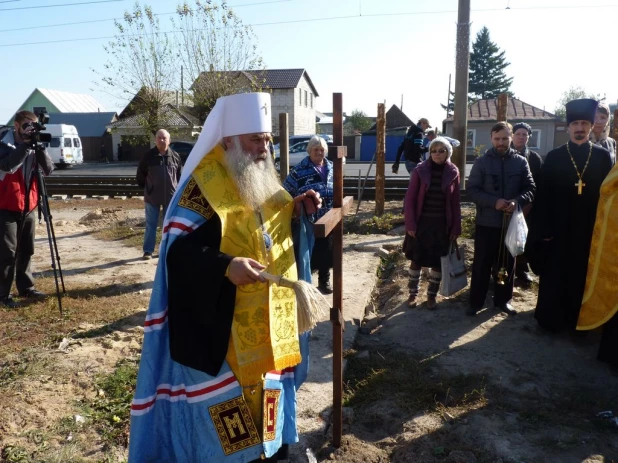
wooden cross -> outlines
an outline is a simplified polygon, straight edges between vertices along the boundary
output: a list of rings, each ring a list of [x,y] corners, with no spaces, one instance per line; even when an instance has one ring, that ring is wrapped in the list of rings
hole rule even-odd
[[[333,93],[333,146],[329,147],[329,157],[334,160],[333,208],[314,224],[314,235],[320,239],[333,233],[333,306],[331,310],[330,319],[333,325],[333,445],[337,448],[341,446],[342,428],[343,352],[343,333],[344,325],[342,304],[343,300],[342,290],[343,286],[342,271],[343,249],[343,217],[349,211],[353,200],[351,196],[343,198],[343,159],[347,154],[347,147],[343,145],[343,128],[342,93]]]
[[[578,195],[580,195],[582,194],[582,190],[584,186],[586,186],[585,182],[584,184],[583,182],[581,178],[580,178],[578,182],[574,184],[578,189]]]

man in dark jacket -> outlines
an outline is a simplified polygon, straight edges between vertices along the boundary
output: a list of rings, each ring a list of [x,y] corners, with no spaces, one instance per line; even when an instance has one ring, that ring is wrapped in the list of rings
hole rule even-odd
[[[492,127],[491,132],[492,148],[474,162],[467,184],[467,197],[476,204],[475,251],[473,261],[470,294],[470,307],[465,311],[467,315],[473,316],[483,307],[489,286],[490,274],[493,268],[494,292],[494,306],[510,315],[517,314],[509,303],[512,298],[514,275],[514,259],[506,248],[504,242],[509,217],[516,209],[518,204],[522,209],[534,199],[535,186],[527,161],[510,147],[512,140],[512,126],[505,122],[499,122]]]
[[[145,230],[143,248],[143,259],[151,259],[154,251],[156,236],[156,231],[159,219],[159,215],[162,207],[164,217],[170,200],[175,191],[182,172],[182,165],[179,154],[169,148],[170,136],[166,130],[161,129],[157,132],[155,142],[156,146],[146,153],[142,158],[138,166],[136,177],[138,185],[144,188],[145,216]]]
[[[520,122],[513,125],[513,138],[512,147],[522,156],[528,161],[529,167],[536,187],[538,192],[542,165],[543,161],[541,156],[536,152],[529,149],[528,144],[529,139],[532,134],[532,129],[530,125],[524,122]],[[526,255],[521,255],[516,258],[515,276],[523,285],[528,285],[533,281],[529,273],[528,261]],[[531,202],[523,209],[529,229],[532,223],[532,211],[533,205]]]
[[[51,159],[44,148],[33,143],[35,132],[32,123],[37,122],[37,116],[29,111],[18,111],[14,119],[14,128],[6,133],[0,142],[0,215],[0,232],[2,236],[0,240],[0,304],[13,309],[19,305],[12,299],[10,292],[14,277],[20,297],[37,298],[46,296],[35,289],[31,266],[31,258],[34,253],[35,219],[33,212],[38,203],[39,187],[36,174],[39,167],[45,175],[49,175],[54,167]]]
[[[426,118],[420,118],[417,124],[413,124],[408,130],[402,142],[397,151],[396,160],[392,167],[392,173],[398,173],[400,161],[403,154],[406,168],[410,174],[419,162],[421,162],[423,153],[427,151],[427,148],[423,146],[424,133],[430,125]]]

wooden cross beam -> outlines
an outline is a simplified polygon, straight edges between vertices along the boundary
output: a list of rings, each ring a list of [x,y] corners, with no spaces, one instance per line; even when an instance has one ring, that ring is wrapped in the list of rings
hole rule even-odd
[[[350,209],[353,197],[343,197],[343,160],[346,156],[347,149],[343,144],[343,126],[342,93],[333,93],[333,146],[329,150],[329,155],[334,162],[333,208],[314,224],[314,236],[321,238],[333,233],[333,306],[331,310],[331,321],[333,326],[333,445],[337,448],[341,446],[342,428],[343,356],[343,284],[342,271],[343,249],[343,217]]]

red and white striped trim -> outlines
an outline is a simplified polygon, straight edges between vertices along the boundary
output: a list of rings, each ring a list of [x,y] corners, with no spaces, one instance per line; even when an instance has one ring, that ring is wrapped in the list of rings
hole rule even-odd
[[[194,230],[198,227],[198,224],[184,217],[174,216],[169,219],[164,225],[163,230],[163,234],[164,236],[168,234],[173,235],[182,235],[187,234]]]
[[[144,333],[162,329],[167,321],[167,309],[161,312],[151,314],[147,314],[144,324]]]
[[[150,411],[158,400],[167,400],[170,402],[178,402],[185,401],[188,403],[198,403],[215,397],[240,386],[233,373],[231,371],[212,380],[189,386],[183,384],[177,385],[162,384],[158,386],[155,394],[143,399],[134,399],[131,406],[131,415],[136,416],[144,415]]]
[[[282,370],[274,370],[269,372],[265,374],[265,379],[274,380],[280,381],[286,379],[294,379],[294,367],[290,367]]]

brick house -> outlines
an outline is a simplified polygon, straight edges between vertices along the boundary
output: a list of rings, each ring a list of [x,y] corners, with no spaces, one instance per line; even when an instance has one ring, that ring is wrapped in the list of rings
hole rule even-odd
[[[238,71],[234,79],[238,79],[237,88],[243,88],[242,80],[246,80],[245,91],[256,91],[255,88],[260,88],[264,91],[270,91],[271,95],[272,123],[272,130],[275,137],[279,137],[279,113],[288,113],[288,127],[289,135],[310,134],[316,133],[316,100],[319,95],[306,70],[302,69],[275,69]],[[202,73],[196,81],[206,74]]]

